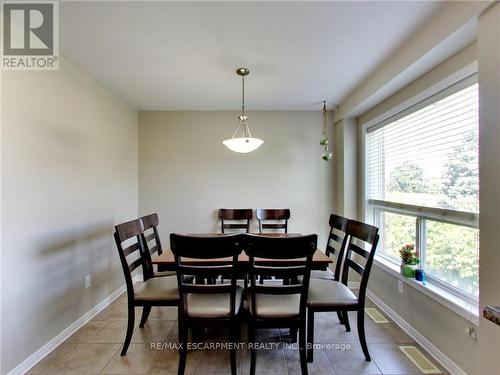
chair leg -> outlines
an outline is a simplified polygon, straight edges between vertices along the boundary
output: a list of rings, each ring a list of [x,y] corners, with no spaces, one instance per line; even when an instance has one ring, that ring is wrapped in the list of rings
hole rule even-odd
[[[343,321],[342,315],[340,311],[335,312],[337,313],[337,316],[340,324],[344,324]]]
[[[230,359],[231,371],[231,375],[236,375],[237,372],[236,367],[236,351],[235,346],[238,340],[238,330],[239,326],[237,323],[239,322],[233,322],[235,323],[231,324],[230,331],[230,343],[231,341],[232,345],[230,348]]]
[[[308,308],[307,313],[307,361],[312,363],[313,361],[313,353],[314,331],[314,311]]]
[[[187,343],[188,329],[179,319],[178,324],[178,328],[179,346],[180,344],[179,351],[179,358],[178,371],[178,375],[184,375],[186,365],[187,355]]]
[[[350,332],[350,326],[348,314],[348,311],[343,311],[341,312],[343,319],[343,324],[344,324],[346,328],[346,332]]]
[[[297,328],[291,328],[290,331],[290,339],[292,343],[296,343],[297,341],[297,332],[298,332]]]
[[[248,340],[250,347],[250,375],[255,375],[256,367],[256,360],[255,339],[255,328],[251,322],[248,325]]]
[[[142,328],[143,328],[148,318],[151,311],[152,306],[144,306],[143,309],[140,323],[139,327]]]
[[[306,331],[305,322],[304,322],[299,329],[299,350],[301,367],[301,371],[302,375],[306,375],[308,374],[307,361],[308,361],[306,351]]]
[[[364,354],[367,361],[371,361],[371,358],[368,349],[366,341],[365,331],[364,320],[364,309],[360,309],[357,313],[357,326],[360,343]]]
[[[127,330],[125,339],[123,347],[121,352],[121,356],[127,355],[126,354],[131,341],[134,328],[135,320],[135,306],[129,304],[128,309],[128,317]]]

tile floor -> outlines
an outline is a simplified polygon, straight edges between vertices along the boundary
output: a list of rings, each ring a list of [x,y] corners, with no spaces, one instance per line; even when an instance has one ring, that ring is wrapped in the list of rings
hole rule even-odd
[[[121,357],[120,352],[126,330],[126,297],[122,295],[28,372],[30,374],[158,374],[166,375],[177,373],[178,356],[176,349],[169,349],[167,344],[177,342],[176,308],[166,307],[153,309],[144,329],[137,328],[141,311],[136,312],[137,321],[132,343],[126,356]],[[366,330],[372,362],[365,361],[359,343],[355,326],[355,312],[351,316],[352,331],[348,333],[339,323],[335,313],[320,313],[315,315],[315,343],[338,344],[315,350],[314,362],[308,365],[310,375],[333,374],[337,375],[388,374],[422,374],[421,370],[409,360],[399,348],[399,344],[419,346],[386,316],[390,323],[377,324],[367,314],[366,319]],[[259,350],[257,354],[257,373],[284,375],[300,374],[298,350],[283,348],[277,348],[272,350]],[[188,353],[186,374],[230,374],[229,355],[225,350],[193,350]],[[287,330],[262,330],[258,338],[260,342],[286,343]],[[237,357],[239,374],[249,374],[249,355],[247,351],[240,350]],[[224,332],[208,331],[204,338],[205,342],[218,342],[225,339]],[[441,373],[447,374],[423,349],[419,348],[426,357],[440,369]],[[168,348],[160,349],[161,342]]]

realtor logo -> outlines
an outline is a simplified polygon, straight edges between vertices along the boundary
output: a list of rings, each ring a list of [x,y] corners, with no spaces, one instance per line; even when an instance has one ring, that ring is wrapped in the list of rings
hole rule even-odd
[[[58,3],[54,1],[46,1],[33,3],[29,2],[13,1],[7,1],[2,3],[3,23],[3,51],[1,68],[8,70],[58,70]]]

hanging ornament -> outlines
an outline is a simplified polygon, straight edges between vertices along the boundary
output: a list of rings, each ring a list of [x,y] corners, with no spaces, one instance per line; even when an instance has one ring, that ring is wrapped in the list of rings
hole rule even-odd
[[[327,118],[326,101],[323,101],[323,132],[319,142],[320,146],[324,146],[324,151],[321,156],[323,160],[328,161],[332,159],[333,155],[333,153],[329,150],[328,143],[329,142],[328,137],[328,125]]]

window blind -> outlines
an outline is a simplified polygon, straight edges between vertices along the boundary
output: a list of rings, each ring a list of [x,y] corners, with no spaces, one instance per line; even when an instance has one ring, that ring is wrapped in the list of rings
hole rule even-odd
[[[405,111],[402,115],[368,129],[366,139],[367,194],[369,199],[477,213],[479,208],[478,199],[479,182],[478,173],[478,83],[469,83],[465,86],[463,82],[450,92],[441,93],[427,101]]]

